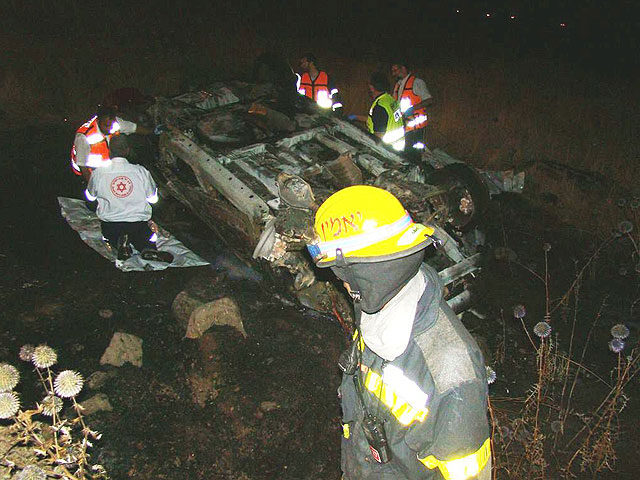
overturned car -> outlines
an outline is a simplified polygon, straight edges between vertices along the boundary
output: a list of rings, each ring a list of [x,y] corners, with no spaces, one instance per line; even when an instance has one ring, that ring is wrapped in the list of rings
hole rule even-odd
[[[266,260],[273,268],[283,267],[293,275],[293,288],[304,306],[323,311],[335,309],[335,293],[330,282],[320,280],[305,247],[311,236],[316,207],[338,189],[354,184],[369,184],[387,189],[399,199],[415,220],[435,227],[436,247],[428,252],[425,260],[437,269],[446,287],[448,301],[457,313],[468,307],[471,295],[469,285],[480,265],[480,254],[476,250],[483,237],[475,228],[490,198],[487,184],[479,172],[439,151],[425,151],[419,164],[411,163],[357,127],[321,109],[304,97],[287,95],[270,83],[223,82],[211,85],[208,89],[168,98],[158,98],[148,111],[155,121],[169,126],[162,136],[154,176],[182,203],[193,211],[227,244],[249,257]]]

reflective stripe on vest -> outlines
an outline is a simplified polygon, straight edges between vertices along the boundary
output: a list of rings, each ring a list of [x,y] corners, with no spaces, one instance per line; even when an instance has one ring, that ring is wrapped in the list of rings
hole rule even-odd
[[[389,408],[391,413],[402,425],[407,426],[411,425],[414,421],[423,422],[426,418],[429,411],[426,406],[428,402],[428,395],[421,390],[414,382],[405,376],[401,370],[396,367],[388,365],[385,369],[382,376],[370,369],[368,370],[364,380],[364,384],[366,388]]]
[[[404,135],[405,131],[403,125],[402,114],[398,104],[391,95],[384,93],[376,98],[372,104],[369,111],[369,115],[366,122],[369,133],[374,134],[374,129],[372,116],[374,108],[379,105],[380,107],[384,108],[387,114],[387,125],[382,139],[384,143],[392,145],[394,149],[399,151],[404,149],[405,144]]]
[[[401,111],[404,113],[411,107],[418,104],[422,101],[422,98],[413,92],[413,85],[416,78],[414,74],[409,74],[409,76],[400,95],[398,82],[394,88],[394,96],[399,102]],[[405,130],[408,131],[424,127],[426,125],[427,117],[426,112],[423,107],[414,111],[411,115],[406,118]]]
[[[315,80],[312,80],[310,74],[307,72],[302,74],[299,81],[298,88],[299,93],[315,100],[318,105],[323,108],[331,108],[333,104],[332,96],[337,93],[337,89],[329,90],[328,80],[328,76],[325,71],[320,71]]]
[[[489,437],[476,452],[461,458],[447,461],[442,461],[431,455],[424,458],[418,458],[427,468],[432,469],[438,468],[443,476],[446,480],[465,480],[475,476],[485,467],[491,455],[491,443]]]
[[[108,146],[108,142],[112,136],[120,134],[120,124],[115,120],[108,135],[106,136],[102,134],[98,126],[97,116],[95,116],[80,127],[76,133],[81,134],[85,136],[90,146],[90,152],[86,160],[86,168],[97,168],[105,165],[110,158],[110,154]],[[77,163],[77,153],[74,144],[71,151],[71,163],[72,169],[76,174],[80,174],[80,169]]]
[[[76,156],[77,156],[76,152],[75,145],[72,145],[71,156],[71,164],[72,172],[77,175],[82,175],[80,168],[75,161]]]

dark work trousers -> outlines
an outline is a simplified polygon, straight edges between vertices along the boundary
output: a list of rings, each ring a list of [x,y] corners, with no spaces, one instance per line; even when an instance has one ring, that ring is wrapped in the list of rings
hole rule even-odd
[[[149,240],[153,233],[150,228],[147,221],[131,222],[107,222],[101,221],[101,226],[102,234],[113,248],[117,248],[119,239],[121,235],[127,234],[129,241],[140,253],[145,249],[156,249],[156,243]]]
[[[404,154],[405,158],[406,158],[414,163],[418,163],[421,161],[421,157],[423,150],[419,149],[413,148],[413,145],[418,142],[424,143],[424,129],[417,129],[405,133],[405,143]]]

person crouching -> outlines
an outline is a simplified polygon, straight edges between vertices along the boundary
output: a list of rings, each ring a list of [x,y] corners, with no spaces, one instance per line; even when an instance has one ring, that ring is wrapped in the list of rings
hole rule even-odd
[[[98,201],[97,215],[101,222],[102,235],[112,248],[117,248],[117,259],[123,261],[132,255],[131,244],[140,252],[143,259],[171,263],[174,257],[168,252],[158,251],[155,243],[157,236],[151,229],[148,222],[153,214],[151,205],[158,201],[157,187],[150,173],[145,167],[128,163],[129,147],[125,136],[114,136],[109,145],[111,156],[109,163],[95,170],[90,178],[85,194],[89,201]]]

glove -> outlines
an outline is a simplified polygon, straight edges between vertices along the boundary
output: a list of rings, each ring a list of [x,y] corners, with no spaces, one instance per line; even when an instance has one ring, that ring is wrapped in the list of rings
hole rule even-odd
[[[357,115],[353,114],[351,114],[347,116],[347,119],[350,121],[356,121],[357,119]]]
[[[153,133],[155,134],[153,135],[159,135],[164,132],[168,131],[168,127],[164,124],[158,124],[154,129]]]

